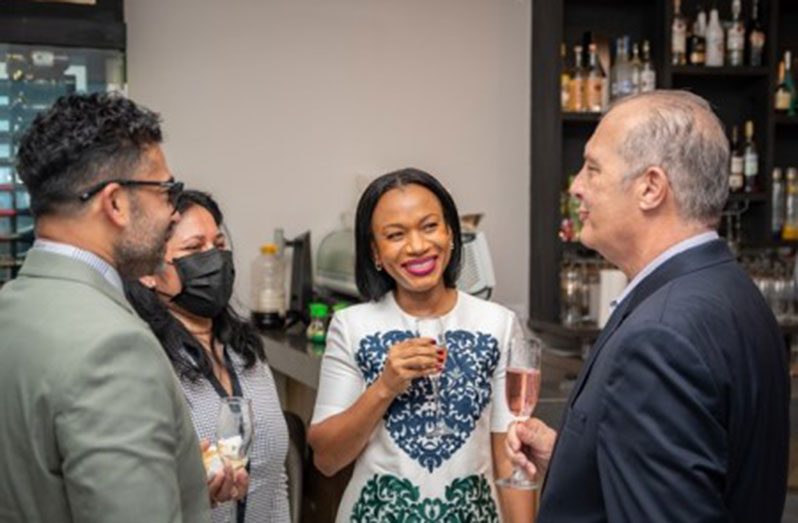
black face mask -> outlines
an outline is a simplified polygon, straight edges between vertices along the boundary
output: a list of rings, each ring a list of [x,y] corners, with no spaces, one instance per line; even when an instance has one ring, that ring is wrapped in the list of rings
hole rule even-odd
[[[182,284],[182,291],[172,298],[173,302],[191,314],[207,318],[213,318],[221,312],[227,306],[232,294],[235,272],[231,251],[215,249],[188,255],[172,260]]]

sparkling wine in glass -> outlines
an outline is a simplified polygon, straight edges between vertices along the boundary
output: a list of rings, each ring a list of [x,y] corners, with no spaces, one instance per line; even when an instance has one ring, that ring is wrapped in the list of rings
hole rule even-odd
[[[442,370],[445,366],[447,355],[447,350],[445,340],[445,332],[441,318],[420,318],[416,320],[416,330],[419,337],[430,338],[434,339],[436,344],[439,358]],[[425,436],[430,437],[438,437],[454,433],[441,417],[440,387],[440,378],[442,371],[429,376],[433,391],[434,401],[434,423],[426,429]]]
[[[539,396],[541,380],[541,357],[542,345],[538,339],[518,335],[511,338],[508,350],[508,361],[505,380],[505,389],[507,405],[517,421],[522,422],[528,419],[534,410]],[[541,482],[536,479],[529,479],[522,470],[515,466],[512,473],[509,477],[500,479],[495,482],[501,487],[530,490],[539,488]]]
[[[235,471],[246,467],[254,433],[253,428],[253,415],[251,399],[239,397],[228,397],[221,400],[217,429],[217,447],[222,461],[230,466]],[[237,521],[237,502],[233,501],[230,513],[230,521]]]

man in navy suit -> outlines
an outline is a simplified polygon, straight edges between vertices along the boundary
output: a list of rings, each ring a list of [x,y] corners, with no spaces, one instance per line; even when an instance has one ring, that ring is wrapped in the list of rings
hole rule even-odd
[[[620,268],[630,280],[593,348],[569,399],[559,434],[536,419],[512,426],[508,434],[508,453],[529,475],[545,474],[538,522],[593,522],[780,521],[785,499],[789,428],[788,421],[789,382],[782,334],[767,303],[715,231],[727,198],[729,150],[723,126],[704,99],[684,91],[656,91],[619,101],[603,118],[584,150],[584,164],[569,190],[579,201],[583,226],[581,240]]]

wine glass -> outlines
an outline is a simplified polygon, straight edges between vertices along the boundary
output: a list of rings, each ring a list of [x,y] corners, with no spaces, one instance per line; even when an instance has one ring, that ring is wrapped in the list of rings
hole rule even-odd
[[[445,332],[441,318],[418,318],[416,321],[416,330],[419,337],[431,338],[434,339],[437,346],[438,356],[441,361],[441,370],[445,366],[447,355],[447,348],[445,342]],[[425,432],[425,436],[430,437],[438,437],[452,434],[453,432],[444,421],[441,416],[440,385],[439,381],[442,370],[428,376],[432,386],[434,401],[434,422],[432,426],[428,426]]]
[[[249,452],[254,435],[252,403],[250,399],[239,397],[227,397],[221,399],[217,428],[217,446],[219,454],[223,462],[230,465],[234,472],[247,466]],[[237,502],[233,500],[230,515],[230,521],[237,521]]]
[[[507,405],[515,417],[517,422],[523,422],[530,417],[538,400],[541,380],[541,357],[542,343],[537,339],[517,334],[510,339],[508,350],[508,361],[505,380],[505,389]],[[514,466],[512,474],[508,477],[497,480],[496,484],[502,487],[526,490],[539,489],[540,481],[536,479],[529,479],[520,468]]]

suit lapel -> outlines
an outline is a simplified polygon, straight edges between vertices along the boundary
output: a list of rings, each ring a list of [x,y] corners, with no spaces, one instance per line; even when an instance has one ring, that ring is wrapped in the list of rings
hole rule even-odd
[[[614,333],[642,302],[667,283],[680,276],[712,265],[734,261],[734,257],[724,241],[716,239],[683,252],[669,259],[648,276],[621,302],[615,310],[593,346],[568,401],[559,429],[559,434],[563,431],[571,408],[583,389],[598,356],[601,350]],[[555,464],[560,438],[556,439],[551,458],[551,464]],[[547,470],[541,494],[545,493],[548,477],[552,470],[551,465]]]
[[[628,296],[616,307],[605,326],[602,330],[597,340],[590,349],[588,358],[571,393],[568,403],[569,406],[573,404],[576,399],[583,388],[586,380],[600,350],[606,342],[621,324],[631,311],[629,305],[630,301]]]
[[[99,272],[83,262],[63,255],[33,248],[27,254],[20,272],[20,276],[35,278],[48,278],[68,280],[89,285],[105,295],[134,315],[132,307],[121,292],[103,277]]]
[[[632,314],[637,307],[658,290],[667,283],[682,275],[701,269],[713,264],[732,261],[735,259],[723,240],[714,240],[690,249],[671,258],[642,280],[614,311],[605,327],[592,347],[587,360],[568,401],[568,405],[572,406],[581,392],[597,358],[602,348],[627,317]]]

